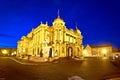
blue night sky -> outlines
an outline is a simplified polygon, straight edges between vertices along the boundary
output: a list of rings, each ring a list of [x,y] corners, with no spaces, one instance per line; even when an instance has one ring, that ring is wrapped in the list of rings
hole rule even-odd
[[[26,35],[33,29],[31,28],[36,28],[40,23],[42,20],[44,24],[47,20],[49,22],[47,23],[51,26],[54,19],[57,18],[57,12],[59,8],[60,10],[60,15],[61,17],[66,23],[67,28],[71,29],[71,28],[75,29],[77,22],[78,27],[81,31],[83,36],[83,45],[90,44],[102,44],[110,42],[113,46],[120,47],[120,1],[118,0],[0,0],[0,47],[17,47],[17,41],[22,37],[20,36]]]

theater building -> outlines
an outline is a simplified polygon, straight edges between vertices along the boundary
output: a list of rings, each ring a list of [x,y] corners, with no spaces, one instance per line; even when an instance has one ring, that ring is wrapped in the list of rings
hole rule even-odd
[[[68,57],[74,57],[72,58],[76,57],[80,58],[82,55],[82,38],[83,38],[81,34],[81,32],[76,26],[76,29],[75,30],[71,29],[69,29],[65,26],[65,22],[64,21],[59,15],[58,13],[58,17],[52,22],[52,26],[49,26],[47,22],[44,25],[41,21],[41,23],[37,28],[33,29],[32,30],[32,31],[25,36],[22,36],[20,40],[18,41],[17,52],[17,56],[28,56],[26,55],[37,56],[45,59],[49,58],[53,58]]]

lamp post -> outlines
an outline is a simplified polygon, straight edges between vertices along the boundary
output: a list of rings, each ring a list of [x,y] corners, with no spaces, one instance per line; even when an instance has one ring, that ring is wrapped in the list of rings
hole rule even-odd
[[[2,52],[4,56],[7,55],[8,55],[8,51],[5,49],[3,49]]]

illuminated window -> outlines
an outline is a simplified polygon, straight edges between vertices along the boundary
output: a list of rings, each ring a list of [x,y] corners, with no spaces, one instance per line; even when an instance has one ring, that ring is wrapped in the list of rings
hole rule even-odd
[[[26,51],[24,47],[23,50],[24,53]]]

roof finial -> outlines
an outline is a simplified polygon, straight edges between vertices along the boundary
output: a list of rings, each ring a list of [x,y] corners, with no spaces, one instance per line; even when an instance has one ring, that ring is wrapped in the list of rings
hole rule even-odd
[[[58,19],[60,17],[59,10],[58,8]]]
[[[46,25],[48,25],[48,21],[46,21]]]
[[[44,24],[42,22],[41,20],[41,24]]]
[[[32,28],[32,32],[34,29],[35,28]]]
[[[78,29],[77,24],[76,22],[76,29]]]

